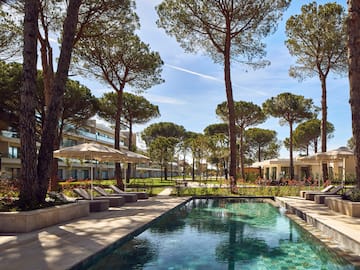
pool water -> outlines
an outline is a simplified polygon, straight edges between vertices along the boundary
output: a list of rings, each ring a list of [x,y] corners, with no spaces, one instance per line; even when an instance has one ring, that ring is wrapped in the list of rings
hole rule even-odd
[[[123,269],[189,270],[196,269],[202,270],[265,269],[273,270],[298,269],[355,269],[353,266],[329,251],[300,227],[285,216],[278,209],[267,203],[252,201],[243,201],[228,199],[195,199],[162,217],[148,229],[97,261],[87,269]]]

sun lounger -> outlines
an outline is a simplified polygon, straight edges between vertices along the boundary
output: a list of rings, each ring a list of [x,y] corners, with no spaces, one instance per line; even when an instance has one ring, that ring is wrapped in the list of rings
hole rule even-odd
[[[335,187],[330,190],[331,191],[323,192],[318,192],[306,193],[305,195],[305,199],[308,200],[314,200],[315,195],[338,195],[338,194],[343,188],[343,186],[341,185],[336,187]]]
[[[125,193],[126,194],[136,194],[139,200],[140,199],[148,199],[149,197],[149,195],[145,192],[125,192],[120,189],[114,185],[110,185],[109,187],[117,194],[122,195]]]
[[[351,194],[352,190],[353,189],[351,189],[347,190],[344,194],[318,194],[314,196],[314,199],[315,203],[321,204],[325,204],[325,199],[328,197],[338,197],[349,196]]]
[[[47,193],[50,199],[51,199],[56,202],[69,203],[78,201],[75,199],[77,198],[73,198],[67,197],[67,196],[60,192],[57,192],[51,191]]]
[[[94,200],[87,200],[89,203],[89,210],[90,212],[94,212],[107,211],[109,207],[109,200],[107,199],[103,199],[101,200],[98,199]],[[86,201],[84,200],[80,200],[75,198],[71,198],[67,196],[62,193],[58,192],[48,192],[49,197],[53,200],[65,203],[68,203],[80,201]]]
[[[100,197],[105,196],[105,197],[114,196],[119,196],[124,197],[126,203],[127,202],[136,202],[138,198],[137,195],[138,194],[130,193],[125,193],[125,192],[120,195],[121,194],[111,194],[107,193],[104,189],[98,186],[94,186],[93,188],[99,195],[100,193]]]
[[[91,199],[91,197],[89,193],[84,189],[80,188],[74,188],[73,191],[82,198],[86,200],[108,200],[109,201],[109,205],[110,207],[114,207],[121,206],[125,204],[125,200],[123,197],[119,196],[113,196],[103,197],[105,196],[99,197],[94,197]]]
[[[307,190],[301,190],[300,193],[300,197],[305,198],[305,194],[308,193],[317,193],[321,192],[321,193],[330,191],[330,190],[336,186],[333,185],[329,185],[323,189],[319,191]]]

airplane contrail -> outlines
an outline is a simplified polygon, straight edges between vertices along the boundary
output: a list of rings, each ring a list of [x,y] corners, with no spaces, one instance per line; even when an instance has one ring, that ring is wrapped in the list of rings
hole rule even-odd
[[[173,69],[181,71],[198,76],[206,79],[218,81],[223,83],[223,79],[220,79],[215,77],[200,73],[196,72],[186,69],[176,66],[168,64],[165,64],[165,66],[167,66]]]

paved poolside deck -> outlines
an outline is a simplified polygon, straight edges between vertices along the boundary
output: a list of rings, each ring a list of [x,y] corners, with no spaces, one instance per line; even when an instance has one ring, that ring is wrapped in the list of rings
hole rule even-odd
[[[91,213],[90,216],[28,233],[16,234],[0,234],[0,269],[13,270],[31,269],[38,270],[47,269],[58,270],[68,269],[92,255],[100,251],[118,240],[139,229],[148,223],[187,200],[189,198],[162,196],[158,196],[145,200],[140,200],[134,203],[129,203],[123,206],[115,208],[111,208],[110,211]]]
[[[113,208],[109,211],[96,213],[91,213],[88,217],[75,220],[29,233],[17,234],[0,234],[0,269],[12,270],[29,269],[48,269],[57,270],[68,269],[120,239],[137,230],[164,213],[187,200],[188,198],[164,196],[158,196],[149,199],[127,204],[121,207]],[[351,256],[351,261],[360,267],[360,219],[348,217],[329,210],[326,206],[316,204],[298,197],[279,197],[275,200],[290,209],[304,220],[302,225],[318,237],[335,249],[339,247],[354,252],[356,256]],[[298,224],[302,220],[298,218]]]

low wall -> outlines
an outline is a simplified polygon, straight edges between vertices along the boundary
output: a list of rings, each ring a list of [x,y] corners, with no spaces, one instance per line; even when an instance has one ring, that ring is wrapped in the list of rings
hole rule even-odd
[[[360,202],[353,202],[348,200],[344,200],[341,198],[332,197],[328,197],[326,198],[325,199],[325,205],[329,207],[332,210],[340,213],[346,215],[353,217],[360,217]]]
[[[36,210],[20,212],[0,212],[0,232],[5,233],[17,233],[28,232],[53,225],[73,219],[90,215],[89,214],[89,202],[85,201],[80,201],[78,202]]]

